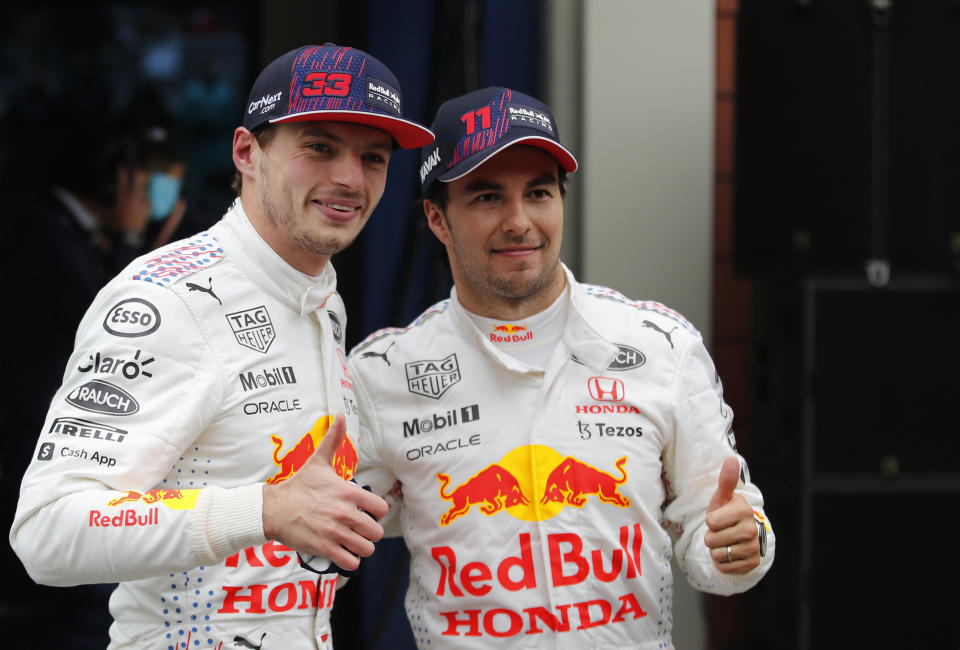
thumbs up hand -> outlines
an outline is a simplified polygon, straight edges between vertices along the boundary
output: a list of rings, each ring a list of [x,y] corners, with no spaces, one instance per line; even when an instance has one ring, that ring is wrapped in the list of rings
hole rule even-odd
[[[714,564],[721,573],[740,575],[747,573],[761,563],[761,546],[758,537],[758,530],[752,507],[743,496],[734,492],[739,482],[740,466],[737,457],[728,457],[721,467],[717,488],[711,498],[707,508],[706,523],[709,529],[704,538],[705,544],[709,549]]]

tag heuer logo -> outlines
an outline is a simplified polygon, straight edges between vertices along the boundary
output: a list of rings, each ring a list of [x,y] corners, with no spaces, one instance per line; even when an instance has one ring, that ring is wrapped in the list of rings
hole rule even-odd
[[[266,353],[271,345],[275,338],[275,333],[270,317],[264,305],[253,308],[225,315],[238,343],[243,346],[262,353]]]
[[[408,386],[408,390],[412,393],[435,399],[439,399],[450,387],[460,381],[461,376],[456,354],[452,354],[440,360],[426,360],[407,363],[405,365]]]

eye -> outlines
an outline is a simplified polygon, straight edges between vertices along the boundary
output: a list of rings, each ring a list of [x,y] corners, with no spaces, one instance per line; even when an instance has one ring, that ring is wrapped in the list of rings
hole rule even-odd
[[[474,202],[483,204],[495,202],[499,197],[496,193],[489,192],[489,193],[478,194],[474,199]]]
[[[551,197],[552,193],[549,189],[545,188],[538,188],[534,189],[530,192],[530,196],[535,199],[546,199]]]
[[[363,155],[363,160],[370,163],[377,165],[385,165],[388,160],[383,154],[371,152]]]
[[[312,142],[307,144],[307,147],[313,150],[318,153],[332,153],[332,148],[328,144],[320,142]]]

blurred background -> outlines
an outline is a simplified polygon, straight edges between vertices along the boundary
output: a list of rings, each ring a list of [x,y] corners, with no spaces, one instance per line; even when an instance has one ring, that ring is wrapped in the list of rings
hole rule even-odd
[[[251,83],[263,65],[298,45],[332,42],[361,48],[388,64],[402,84],[406,116],[428,125],[442,100],[485,85],[506,85],[541,98],[553,108],[562,137],[581,161],[566,199],[564,259],[582,281],[614,287],[631,298],[658,300],[681,312],[703,332],[734,410],[738,447],[764,493],[778,540],[776,564],[755,590],[730,598],[701,596],[676,579],[674,634],[677,650],[960,647],[960,545],[949,522],[960,512],[960,452],[951,408],[960,391],[960,291],[960,0],[378,0],[73,3],[36,0],[7,7],[0,29],[0,187],[5,204],[0,229],[6,261],[0,426],[3,530],[9,529],[20,479],[39,431],[22,424],[25,413],[41,418],[58,383],[81,311],[54,317],[59,293],[70,293],[74,277],[53,277],[56,294],[40,289],[39,276],[71,251],[50,249],[14,228],[29,216],[29,204],[63,172],[92,166],[90,128],[119,125],[134,132],[159,128],[175,135],[184,168],[180,210],[162,235],[174,240],[215,223],[232,200],[230,143]],[[379,327],[403,324],[447,294],[452,283],[441,250],[416,210],[418,153],[396,152],[384,197],[358,242],[334,259],[349,317],[348,348]],[[4,543],[0,625],[8,636],[34,634],[27,647],[95,648],[107,645],[98,610],[105,590],[33,587]],[[402,608],[408,561],[402,542],[387,542],[336,597],[337,648],[413,648]],[[63,350],[43,339],[45,327],[68,337]],[[61,631],[58,641],[38,642],[40,629]]]

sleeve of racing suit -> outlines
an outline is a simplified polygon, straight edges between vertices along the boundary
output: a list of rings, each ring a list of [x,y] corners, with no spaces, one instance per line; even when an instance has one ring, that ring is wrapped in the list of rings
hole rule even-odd
[[[754,586],[773,564],[776,538],[763,511],[763,497],[758,487],[751,482],[746,462],[735,449],[732,425],[733,415],[731,407],[723,400],[722,385],[713,363],[699,335],[694,335],[681,356],[675,381],[676,426],[673,444],[664,454],[664,472],[673,494],[664,512],[665,525],[680,534],[675,546],[678,564],[693,587],[701,591],[721,595],[740,593]],[[721,464],[728,456],[737,456],[741,466],[741,480],[736,490],[753,507],[758,527],[763,526],[767,545],[759,566],[745,575],[727,575],[718,571],[713,563],[704,539],[708,529],[705,522],[706,508],[717,487]]]
[[[359,421],[358,459],[357,472],[355,479],[360,486],[369,486],[372,492],[385,499],[390,507],[388,513],[379,523],[383,526],[385,537],[394,537],[402,535],[399,517],[402,497],[399,490],[393,490],[398,478],[390,467],[382,443],[382,437],[379,424],[377,405],[373,401],[367,388],[364,376],[358,370],[352,358],[348,363],[354,382],[355,393],[358,399]]]
[[[145,282],[113,281],[98,295],[81,322],[62,385],[53,398],[31,462],[23,478],[10,541],[31,577],[39,583],[57,586],[132,580],[211,563],[252,543],[263,542],[261,485],[213,488],[191,471],[189,447],[219,411],[224,389],[217,362],[193,316],[174,291]]]

